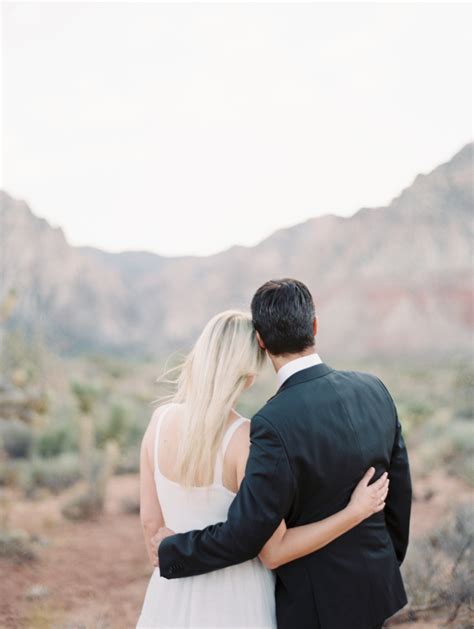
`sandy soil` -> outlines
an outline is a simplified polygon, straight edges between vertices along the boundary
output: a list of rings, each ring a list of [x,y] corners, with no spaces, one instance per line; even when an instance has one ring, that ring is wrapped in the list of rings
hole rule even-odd
[[[60,506],[67,497],[51,498],[37,502],[17,502],[12,508],[11,525],[39,535],[47,541],[47,545],[38,549],[39,560],[18,565],[0,560],[0,580],[1,584],[0,621],[2,627],[36,628],[65,627],[69,629],[110,628],[117,629],[133,627],[137,619],[151,570],[142,540],[142,533],[138,516],[122,513],[121,502],[124,497],[136,498],[138,491],[138,476],[112,478],[105,514],[97,521],[82,523],[68,522],[61,517]],[[37,600],[28,600],[28,594],[35,585],[45,586],[49,594]]]
[[[60,508],[70,492],[59,497],[46,497],[40,500],[24,501],[13,495],[9,526],[21,528],[39,536],[44,545],[38,544],[39,560],[18,565],[0,559],[0,624],[1,628],[44,629],[127,629],[135,626],[151,571],[142,539],[142,533],[138,516],[124,513],[122,507],[123,498],[138,498],[138,476],[118,476],[111,480],[105,513],[97,521],[82,523],[68,522],[61,517]],[[443,520],[452,503],[472,498],[471,489],[457,480],[438,473],[416,483],[413,513],[413,536],[424,534]],[[432,629],[443,626],[441,618],[424,622],[397,624],[398,628]],[[43,596],[33,597],[34,586],[44,586]]]

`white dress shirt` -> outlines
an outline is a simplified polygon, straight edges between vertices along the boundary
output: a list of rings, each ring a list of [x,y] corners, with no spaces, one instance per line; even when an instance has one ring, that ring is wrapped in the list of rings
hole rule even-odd
[[[293,360],[287,363],[280,368],[277,373],[279,387],[291,376],[299,371],[323,362],[317,353],[313,353]]]

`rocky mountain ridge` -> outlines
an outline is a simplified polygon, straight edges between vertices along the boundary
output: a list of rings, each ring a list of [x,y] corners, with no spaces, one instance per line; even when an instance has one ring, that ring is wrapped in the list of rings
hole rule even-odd
[[[448,162],[419,177],[385,208],[363,208],[349,218],[327,215],[278,231],[254,247],[235,247],[213,256],[169,258],[146,252],[107,253],[90,247],[70,247],[61,229],[51,227],[45,220],[35,216],[27,204],[0,191],[0,296],[14,290],[17,301],[9,326],[19,325],[30,331],[40,327],[49,344],[60,351],[94,350],[161,354],[188,347],[207,319],[219,310],[235,307],[247,309],[254,289],[271,277],[294,276],[306,282],[314,293],[320,324],[319,348],[328,356],[405,356],[465,353],[471,347],[473,326],[472,273],[473,144],[468,144]]]

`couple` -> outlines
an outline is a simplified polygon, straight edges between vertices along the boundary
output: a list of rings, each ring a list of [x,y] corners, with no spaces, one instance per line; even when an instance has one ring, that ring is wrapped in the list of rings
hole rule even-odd
[[[315,350],[317,323],[312,296],[306,286],[297,280],[285,279],[266,282],[252,298],[251,317],[239,312],[225,312],[214,317],[205,328],[182,367],[174,400],[155,410],[142,442],[140,471],[142,524],[150,558],[156,567],[149,582],[137,627],[141,629],[180,627],[194,628],[375,629],[408,602],[399,570],[407,549],[411,502],[411,485],[408,459],[394,402],[381,380],[365,373],[335,370],[322,362]],[[241,392],[252,384],[267,354],[277,373],[279,390],[250,421],[234,411]]]

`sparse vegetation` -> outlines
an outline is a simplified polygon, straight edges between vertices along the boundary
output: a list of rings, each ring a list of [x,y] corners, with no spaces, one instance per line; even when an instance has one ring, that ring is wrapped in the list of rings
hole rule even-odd
[[[107,485],[114,471],[118,457],[119,451],[117,443],[113,441],[108,441],[103,455],[98,462],[88,458],[85,468],[86,474],[85,479],[87,483],[85,491],[82,491],[69,500],[62,508],[62,513],[66,518],[74,520],[82,520],[98,517],[102,512],[105,504]]]
[[[460,506],[457,511],[443,526],[424,538],[412,543],[403,570],[411,604],[404,614],[411,620],[416,620],[419,615],[431,610],[442,608],[446,610],[446,623],[452,623],[462,616],[464,611],[468,617],[474,598],[474,508],[472,503]],[[465,625],[457,624],[459,628]]]
[[[128,496],[123,498],[121,503],[122,507],[122,512],[130,514],[139,514],[140,510],[140,501],[138,496]]]
[[[0,445],[10,458],[27,458],[31,452],[34,436],[31,427],[18,419],[0,419]]]
[[[30,461],[29,465],[23,468],[20,473],[20,482],[26,494],[32,498],[39,488],[47,489],[55,494],[59,493],[63,490],[75,484],[81,478],[79,460],[77,453],[65,452],[50,459],[36,457]]]
[[[31,561],[37,559],[37,555],[33,548],[30,536],[22,531],[16,531],[0,530],[0,558],[6,559],[18,563],[26,561]]]
[[[116,474],[130,474],[139,472],[140,454],[140,448],[137,444],[137,446],[133,446],[126,449],[122,452],[116,468]]]
[[[154,407],[152,402],[160,393],[154,382],[161,368],[151,361],[135,362],[132,369],[126,360],[82,356],[75,358],[50,360],[47,390],[38,388],[36,378],[40,370],[29,369],[21,373],[20,349],[17,343],[14,363],[16,375],[7,386],[23,393],[17,399],[34,398],[25,392],[40,390],[44,404],[23,409],[3,417],[0,405],[0,491],[21,493],[28,499],[40,500],[45,494],[59,494],[80,482],[68,498],[60,496],[63,517],[74,522],[93,520],[101,515],[107,502],[107,491],[112,474],[136,474],[139,470],[140,443]],[[359,369],[380,375],[395,398],[409,449],[413,454],[415,479],[429,476],[433,471],[441,470],[474,485],[474,441],[472,411],[473,370],[469,364],[459,364],[432,367],[397,365],[362,365]],[[463,628],[472,591],[467,584],[472,581],[472,546],[462,547],[472,533],[468,526],[473,517],[466,511],[461,511],[436,532],[422,539],[412,539],[404,571],[410,598],[410,607],[404,618],[410,621],[433,612],[441,614],[445,622],[453,617],[453,626]],[[8,522],[11,503],[0,501],[0,557],[20,562],[37,556],[35,542],[28,534],[10,530]],[[275,390],[275,377],[268,368],[253,388],[245,392],[237,410],[249,418]],[[122,517],[136,517],[139,512],[139,499],[131,494],[118,503]],[[421,501],[437,501],[425,493],[420,494]],[[334,367],[346,368],[333,362]]]
[[[45,458],[49,458],[57,456],[65,452],[73,451],[77,451],[78,435],[77,422],[71,421],[58,420],[47,424],[37,437],[36,446],[36,450],[39,456]]]

